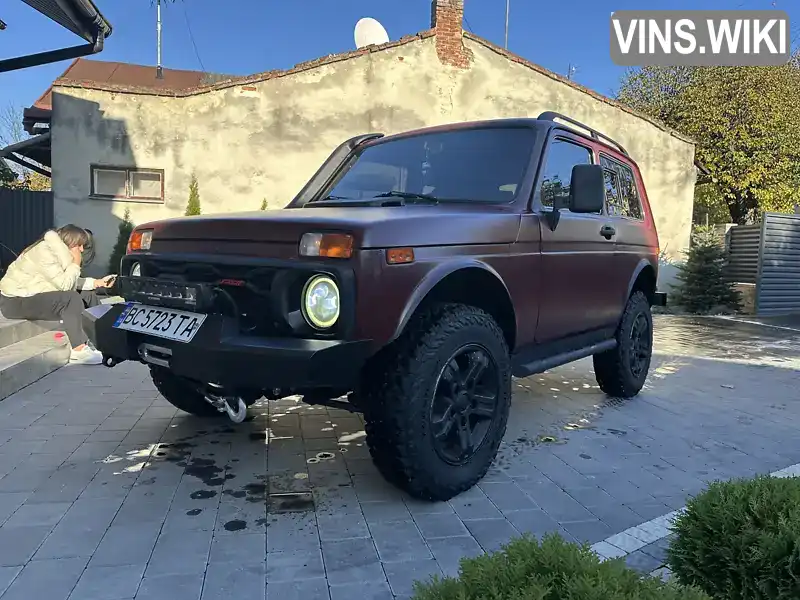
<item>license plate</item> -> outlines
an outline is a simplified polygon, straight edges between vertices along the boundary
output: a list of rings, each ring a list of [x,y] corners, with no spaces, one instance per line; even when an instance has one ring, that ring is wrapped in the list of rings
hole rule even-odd
[[[191,342],[208,315],[167,308],[155,307],[136,303],[128,303],[126,307],[116,320],[112,327],[154,336],[180,342]]]

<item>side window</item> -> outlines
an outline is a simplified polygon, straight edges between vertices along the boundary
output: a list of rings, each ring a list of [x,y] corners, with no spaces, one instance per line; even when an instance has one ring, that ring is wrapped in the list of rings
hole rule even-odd
[[[640,199],[638,193],[635,179],[632,171],[627,165],[620,165],[619,170],[621,177],[621,189],[625,211],[624,216],[639,220],[643,219],[643,212]]]
[[[543,206],[553,207],[556,202],[559,208],[564,208],[568,207],[572,168],[578,164],[592,164],[592,155],[589,149],[580,145],[560,139],[556,139],[551,143],[547,152],[547,156],[541,184],[541,201]]]
[[[623,216],[623,211],[618,174],[615,170],[604,168],[605,193],[606,201],[606,211],[608,215],[615,216]]]
[[[627,166],[605,156],[601,155],[601,164],[603,168],[606,185],[606,199],[607,215],[625,217],[636,219],[643,219],[643,212],[632,170]]]

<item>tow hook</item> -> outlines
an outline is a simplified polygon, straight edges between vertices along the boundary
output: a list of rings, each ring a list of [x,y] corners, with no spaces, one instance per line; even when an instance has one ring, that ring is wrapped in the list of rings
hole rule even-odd
[[[225,412],[233,423],[240,424],[247,418],[247,406],[241,396],[222,396],[209,393],[205,393],[205,399],[220,412]]]
[[[108,368],[112,368],[124,361],[111,356],[103,355],[102,364]]]

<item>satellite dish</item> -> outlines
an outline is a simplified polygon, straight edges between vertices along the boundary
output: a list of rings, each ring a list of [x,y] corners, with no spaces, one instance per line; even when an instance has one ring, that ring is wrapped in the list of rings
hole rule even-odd
[[[389,42],[390,40],[387,32],[380,22],[372,18],[361,18],[358,22],[355,27],[354,35],[357,48],[362,48],[371,45],[381,45]]]

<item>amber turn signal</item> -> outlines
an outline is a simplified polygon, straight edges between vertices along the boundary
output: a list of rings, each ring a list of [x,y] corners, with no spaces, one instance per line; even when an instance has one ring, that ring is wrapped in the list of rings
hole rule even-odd
[[[136,230],[131,233],[129,238],[126,250],[126,253],[131,253],[132,251],[149,250],[151,245],[153,232],[152,230]]]
[[[301,237],[299,252],[301,256],[335,258],[351,258],[353,250],[353,236],[348,234],[330,233],[306,233]]]
[[[387,250],[386,259],[388,264],[405,264],[414,262],[414,250],[410,246],[405,248],[392,248]]]

